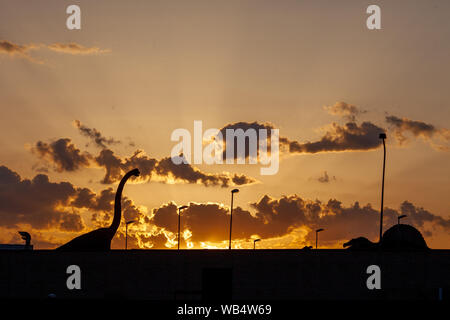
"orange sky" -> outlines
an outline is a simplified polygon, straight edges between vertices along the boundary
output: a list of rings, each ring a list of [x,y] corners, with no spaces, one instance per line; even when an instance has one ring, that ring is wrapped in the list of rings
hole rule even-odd
[[[236,216],[233,225],[236,247],[253,247],[253,239],[263,238],[257,245],[262,248],[292,248],[313,244],[315,228],[323,227],[321,247],[341,247],[346,240],[363,235],[377,241],[380,200],[382,150],[376,137],[379,131],[386,131],[388,149],[385,190],[386,228],[395,223],[397,214],[408,214],[404,221],[419,228],[431,248],[448,248],[450,223],[448,194],[450,170],[449,161],[450,78],[449,3],[445,1],[377,1],[382,9],[382,30],[369,31],[365,25],[367,2],[349,1],[344,4],[331,1],[229,1],[225,2],[195,1],[131,1],[79,1],[82,13],[82,30],[67,30],[65,23],[67,3],[59,1],[24,2],[0,0],[0,95],[1,101],[0,134],[0,243],[19,243],[18,229],[30,231],[36,248],[53,248],[82,233],[112,221],[111,203],[118,179],[130,165],[151,166],[151,170],[137,183],[132,181],[125,187],[125,219],[139,219],[138,223],[129,226],[130,247],[176,247],[176,206],[190,204],[182,219],[185,240],[182,245],[196,248],[227,247],[228,213],[231,189],[237,186],[240,190],[235,199]],[[205,128],[223,128],[237,124],[271,124],[288,141],[280,152],[280,166],[277,175],[260,175],[260,165],[192,165],[176,171],[167,160],[175,143],[169,139],[174,129],[185,128],[192,132],[194,120],[201,120]],[[113,243],[114,248],[124,247],[124,232],[121,228]],[[237,176],[246,181],[237,183]]]

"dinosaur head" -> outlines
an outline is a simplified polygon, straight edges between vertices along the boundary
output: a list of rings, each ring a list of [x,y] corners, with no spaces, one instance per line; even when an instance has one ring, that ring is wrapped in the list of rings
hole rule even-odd
[[[136,168],[127,173],[130,175],[137,176],[141,175],[140,174],[140,173],[139,169]]]
[[[354,239],[351,240],[343,244],[344,249],[345,248],[353,245]]]

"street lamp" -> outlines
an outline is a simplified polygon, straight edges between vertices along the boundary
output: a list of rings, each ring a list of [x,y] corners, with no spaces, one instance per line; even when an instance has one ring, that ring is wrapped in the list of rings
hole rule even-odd
[[[180,224],[181,210],[188,208],[189,207],[185,205],[178,208],[178,251],[180,248]]]
[[[318,229],[316,231],[316,250],[318,246],[318,233],[322,231],[324,231],[324,229],[322,228]]]
[[[384,195],[384,187],[385,171],[386,151],[386,147],[385,143],[386,135],[385,133],[380,133],[379,136],[380,139],[382,139],[383,145],[384,154],[383,159],[383,165],[382,184],[381,202],[380,217],[380,229],[379,242],[381,243],[382,238],[383,220],[383,215]]]
[[[126,237],[125,250],[127,250],[127,242],[128,226],[130,224],[136,222],[136,220],[129,220],[131,221],[127,221],[126,224]]]
[[[261,241],[261,239],[256,239],[252,242],[254,242],[254,251],[256,248],[256,242]]]
[[[402,215],[398,216],[398,224],[400,224],[400,220],[403,218],[407,217],[407,215]]]
[[[230,227],[229,244],[229,250],[231,250],[231,245],[232,227],[232,221],[233,203],[233,199],[234,193],[238,193],[239,191],[238,189],[234,189],[232,190],[231,191],[231,202],[230,219]]]

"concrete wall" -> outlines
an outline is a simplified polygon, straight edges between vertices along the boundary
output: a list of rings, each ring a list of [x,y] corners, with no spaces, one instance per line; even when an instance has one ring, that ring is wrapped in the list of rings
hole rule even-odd
[[[403,253],[351,252],[343,250],[321,250],[306,252],[295,250],[144,250],[116,250],[105,253],[69,253],[41,250],[29,251],[0,251],[0,298],[46,298],[51,292],[59,298],[122,298],[163,300],[186,299],[259,299],[428,299],[438,299],[438,288],[443,288],[443,298],[448,300],[450,293],[450,250],[434,250],[428,253]],[[369,276],[366,272],[367,267],[374,264],[381,267],[381,290],[367,290],[366,281]],[[81,269],[81,290],[69,290],[66,286],[68,265],[78,265]]]

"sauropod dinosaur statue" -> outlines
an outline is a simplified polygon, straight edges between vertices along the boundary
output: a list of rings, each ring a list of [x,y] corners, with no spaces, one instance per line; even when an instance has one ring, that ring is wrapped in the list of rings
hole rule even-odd
[[[121,213],[121,199],[124,186],[128,179],[132,176],[139,176],[140,174],[139,169],[133,169],[124,175],[119,184],[115,195],[114,216],[112,223],[109,227],[97,229],[77,237],[65,244],[57,248],[56,250],[63,251],[106,251],[110,250],[111,242],[120,224],[122,214]]]

